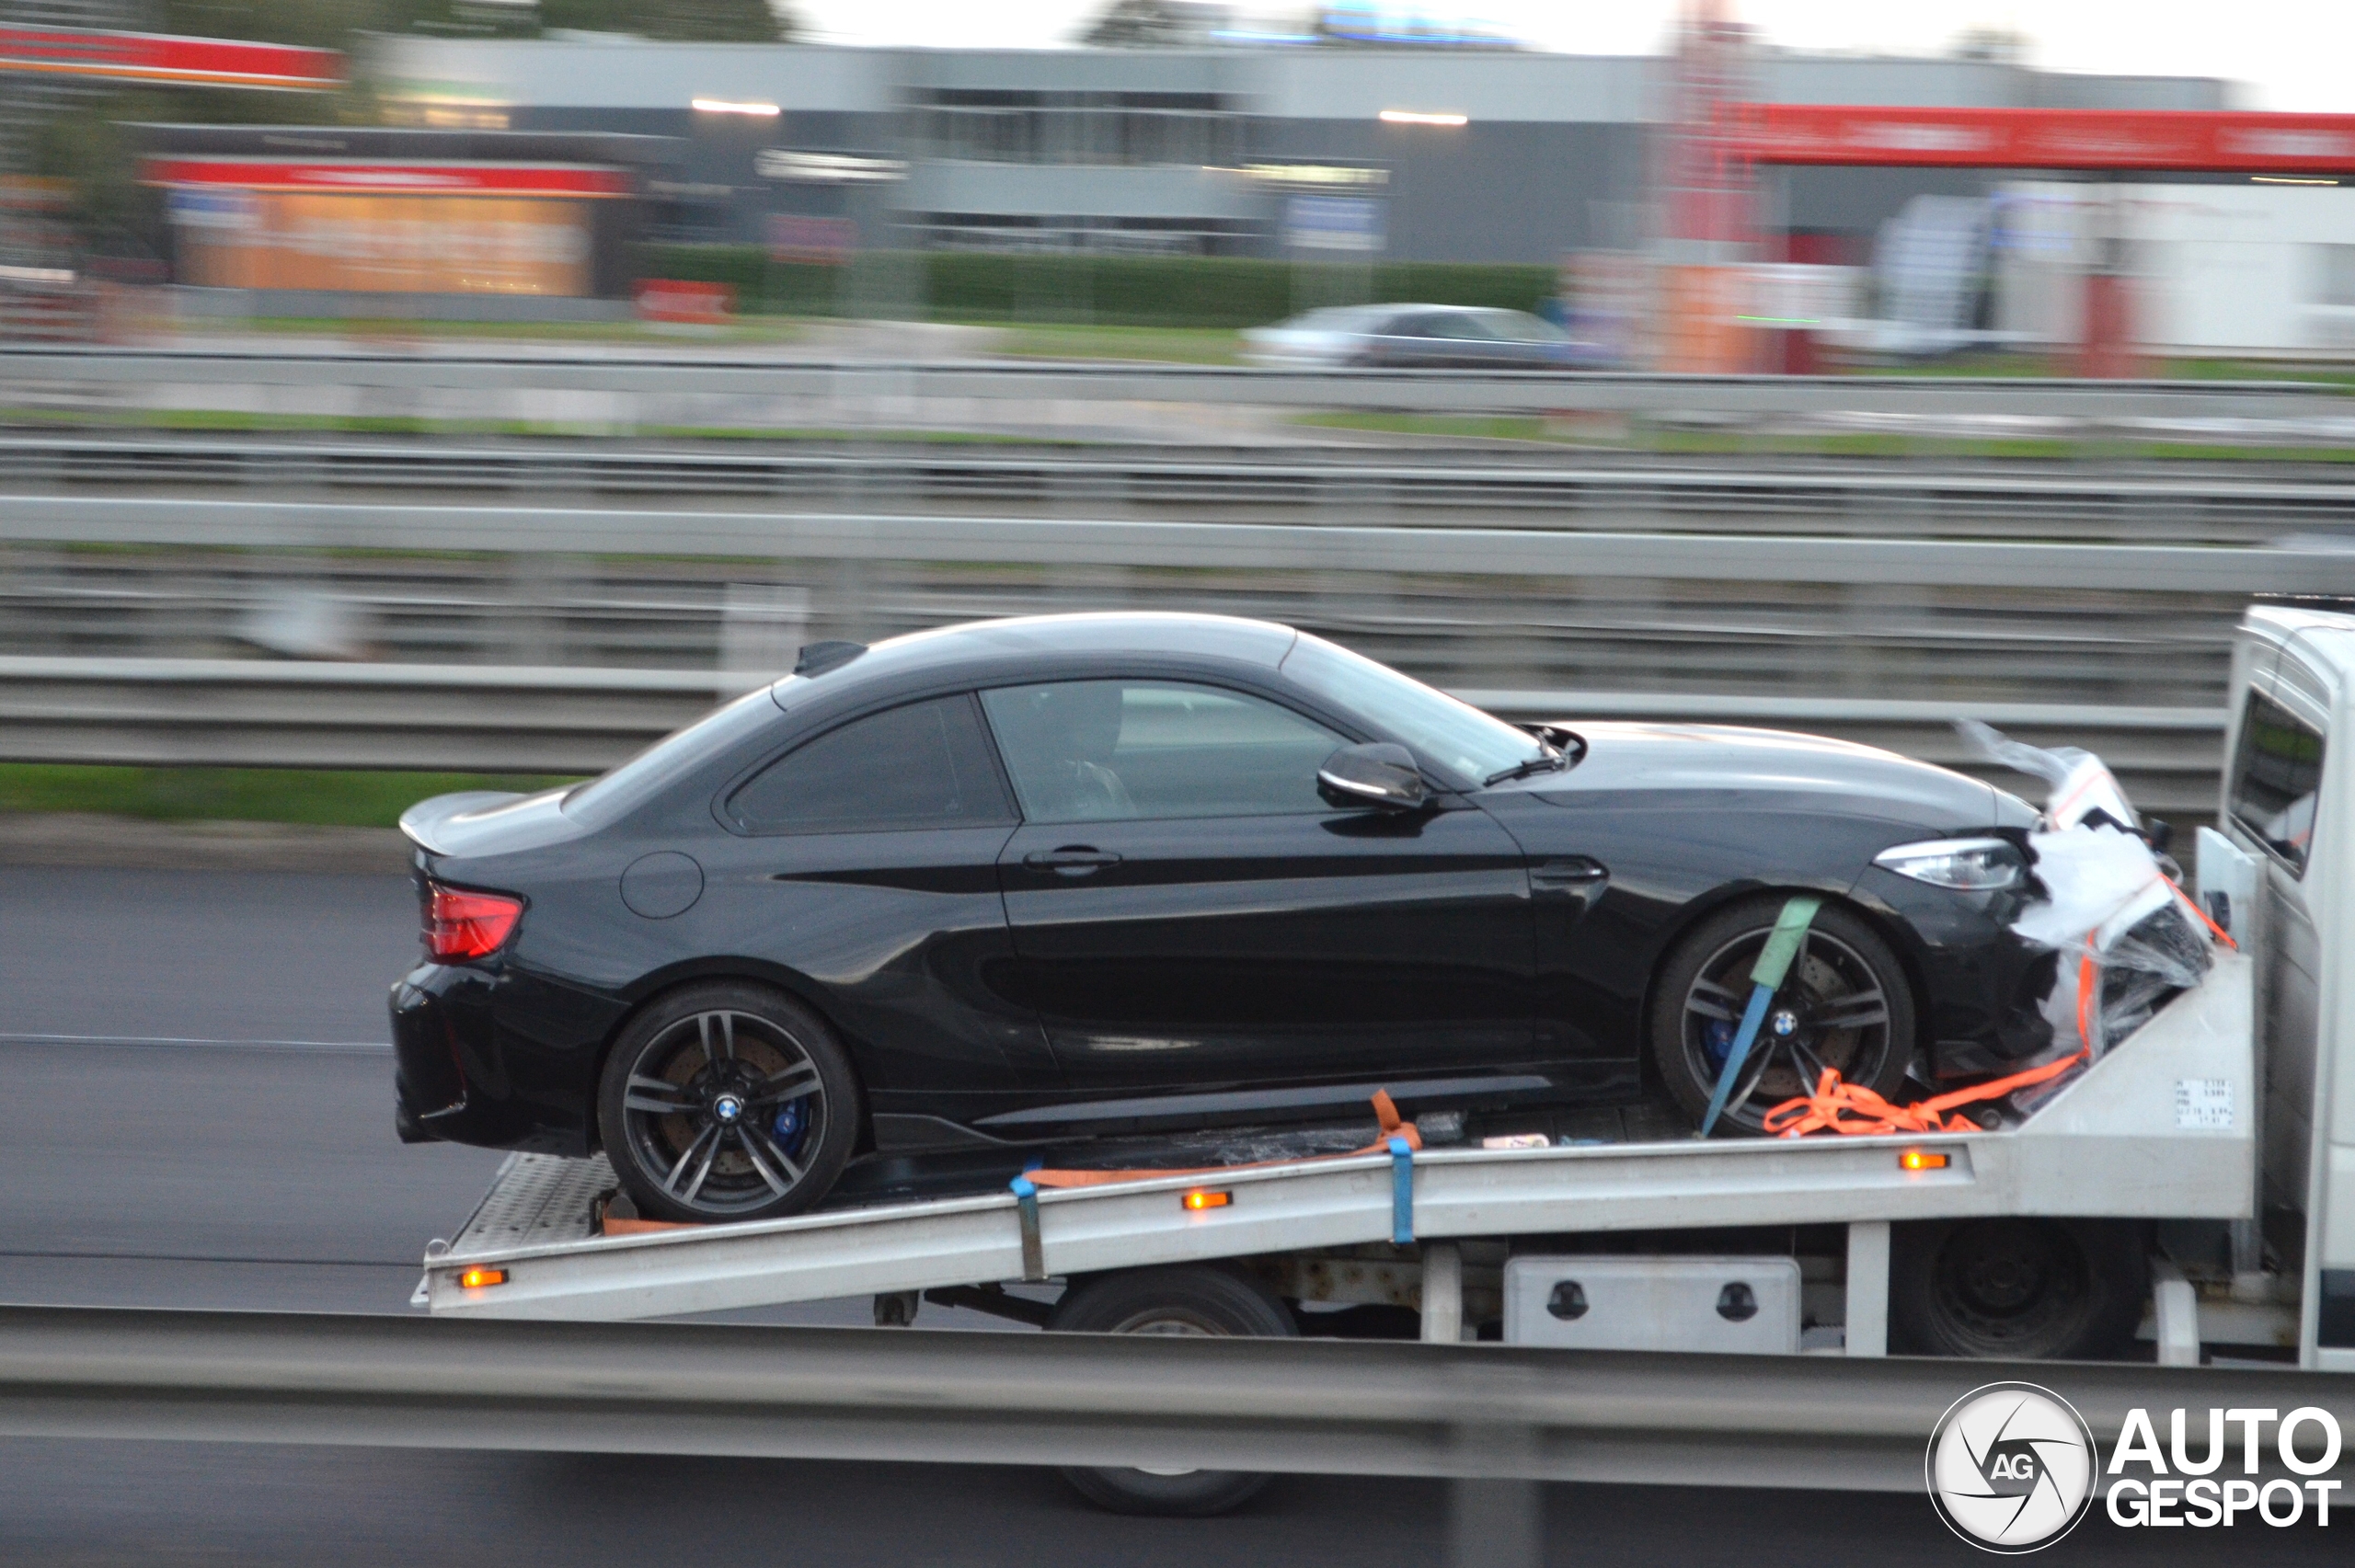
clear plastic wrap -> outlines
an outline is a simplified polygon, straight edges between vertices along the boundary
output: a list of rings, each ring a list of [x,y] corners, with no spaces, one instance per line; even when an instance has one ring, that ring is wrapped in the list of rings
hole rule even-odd
[[[2175,993],[2200,984],[2213,967],[2210,938],[2179,902],[2137,922],[2103,955],[2098,1008],[2094,1011],[2103,1042],[2121,1040],[2143,1024]]]
[[[2109,770],[2097,755],[2076,748],[2041,749],[2014,740],[1979,720],[1959,719],[1953,725],[1962,740],[1984,760],[2043,780],[2051,785],[2044,818],[2051,828],[2063,830],[2074,827],[2097,813],[2130,830],[2140,826],[2138,816]]]
[[[1984,724],[1962,720],[1956,727],[1974,750],[1989,761],[2046,780],[2052,787],[2041,830],[2027,836],[2026,846],[2042,897],[2029,902],[2011,924],[2023,939],[2062,955],[2044,1013],[2054,1026],[2057,1052],[2084,1048],[2096,1059],[2141,1027],[2173,994],[2200,983],[2213,966],[2209,933],[2183,898],[2148,842],[2132,830],[2139,819],[2100,758],[2077,749],[2042,749],[2012,740]],[[2096,994],[2093,1006],[2079,1005],[2088,958]],[[2062,1080],[2037,1088],[2033,1099],[2053,1092]]]
[[[2058,950],[2106,948],[2129,928],[2171,901],[2174,896],[2150,847],[2140,838],[2106,824],[2028,834],[2026,848],[2044,898],[2027,906],[2012,922],[2013,929],[2027,941]]]

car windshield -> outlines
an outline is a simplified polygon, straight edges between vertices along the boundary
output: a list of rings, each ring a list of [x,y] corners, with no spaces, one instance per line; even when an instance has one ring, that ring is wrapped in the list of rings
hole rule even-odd
[[[591,828],[603,828],[646,803],[695,766],[781,717],[781,706],[765,685],[712,711],[704,717],[661,739],[601,776],[573,789],[564,796],[560,807],[565,814]]]
[[[1427,759],[1474,784],[1548,754],[1536,738],[1472,706],[1364,657],[1304,633],[1282,662],[1282,672],[1304,688],[1379,726]]]

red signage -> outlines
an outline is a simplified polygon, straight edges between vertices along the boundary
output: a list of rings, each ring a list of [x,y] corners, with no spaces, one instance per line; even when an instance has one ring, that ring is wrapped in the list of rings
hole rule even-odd
[[[640,321],[711,326],[722,325],[729,319],[734,305],[734,288],[723,283],[645,279],[637,284],[635,292],[636,311]]]
[[[346,59],[339,52],[224,40],[125,32],[0,28],[0,72],[67,74],[112,80],[300,91],[333,91],[345,86]]]
[[[2355,173],[2355,115],[2246,112],[1978,109],[1748,104],[1731,109],[1733,147],[1755,163],[1859,166],[1953,166],[2084,170],[2154,170],[2319,174]]]
[[[399,195],[475,195],[511,197],[623,198],[634,195],[631,176],[625,169],[588,165],[503,165],[424,161],[399,163],[322,161],[288,162],[271,158],[214,157],[156,157],[144,160],[141,177],[145,184],[174,187],[233,187],[246,189]]]

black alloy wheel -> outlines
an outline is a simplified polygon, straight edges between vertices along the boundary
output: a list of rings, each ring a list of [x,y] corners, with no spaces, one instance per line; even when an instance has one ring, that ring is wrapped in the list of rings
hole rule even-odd
[[[1074,1284],[1058,1302],[1046,1326],[1051,1331],[1186,1336],[1296,1337],[1299,1329],[1290,1310],[1260,1283],[1235,1270],[1215,1265],[1180,1265],[1124,1271]],[[1099,1506],[1120,1513],[1175,1516],[1205,1516],[1227,1512],[1258,1494],[1271,1480],[1266,1473],[1181,1468],[1071,1467],[1061,1472],[1075,1490]]]
[[[696,986],[662,999],[627,1026],[606,1061],[598,1114],[605,1151],[626,1190],[646,1219],[713,1223],[801,1213],[825,1196],[848,1158],[860,1124],[857,1085],[847,1058],[821,1021],[777,993],[747,985]]]
[[[1890,1303],[1891,1350],[1968,1358],[2026,1359],[2091,1359],[2114,1356],[2131,1344],[2148,1288],[2148,1265],[2142,1228],[2128,1222],[2004,1218],[1898,1227],[1893,1234]]]
[[[1744,1060],[1715,1129],[1721,1136],[1761,1136],[1764,1116],[1777,1104],[1813,1092],[1826,1069],[1886,1097],[1897,1098],[1913,1060],[1915,1028],[1913,993],[1903,969],[1885,942],[1857,915],[1829,903],[1816,912]],[[1745,901],[1707,919],[1683,939],[1664,967],[1651,1004],[1652,1059],[1664,1086],[1697,1125],[1705,1115],[1754,990],[1751,976],[1785,902],[1775,898]]]

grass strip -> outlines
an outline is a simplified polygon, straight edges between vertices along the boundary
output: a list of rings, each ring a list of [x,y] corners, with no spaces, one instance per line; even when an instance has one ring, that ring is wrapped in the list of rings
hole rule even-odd
[[[1604,444],[1588,437],[1577,436],[1556,429],[1553,422],[1540,416],[1429,415],[1344,412],[1304,416],[1292,422],[1314,428],[1447,438],[1539,441],[1581,441],[1587,444]]]
[[[1221,328],[1132,326],[1042,323],[999,325],[1001,334],[991,352],[1003,357],[1085,361],[1229,365],[1240,363],[1241,340],[1235,330]]]
[[[468,790],[534,791],[572,781],[566,776],[352,770],[111,766],[0,763],[0,813],[82,812],[163,821],[237,820],[324,826],[393,827],[406,807],[432,795]]]

